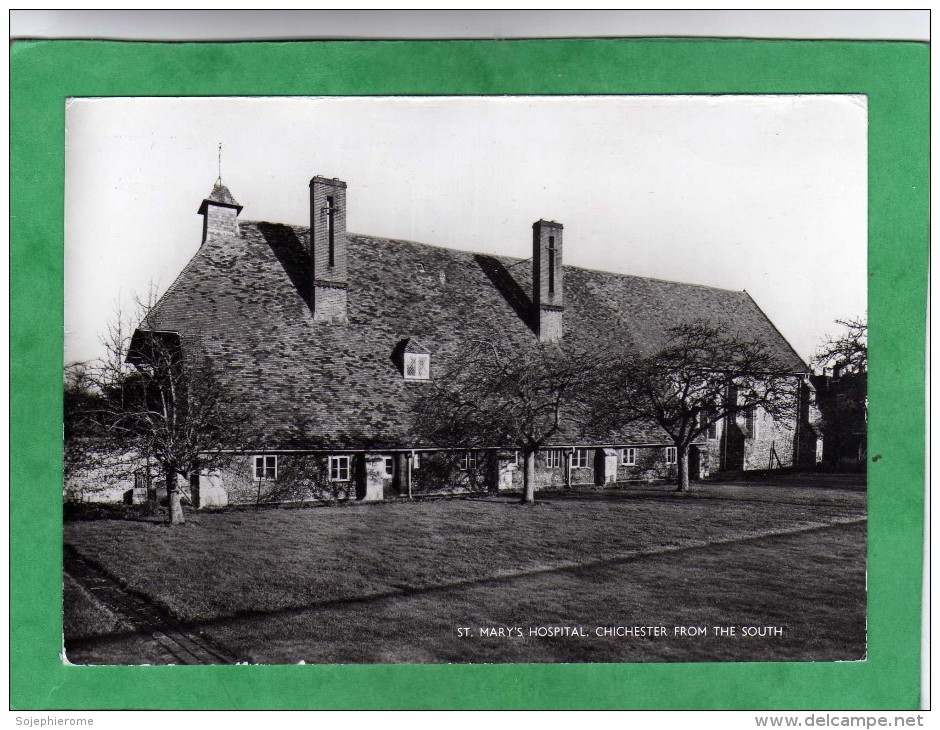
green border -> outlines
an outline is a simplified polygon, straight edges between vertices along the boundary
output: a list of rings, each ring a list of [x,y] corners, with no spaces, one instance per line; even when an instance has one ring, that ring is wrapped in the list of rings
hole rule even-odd
[[[627,40],[336,42],[177,44],[26,40],[11,47],[11,706],[16,709],[199,708],[206,709],[342,708],[917,709],[920,690],[920,623],[924,498],[924,363],[928,226],[928,45],[915,43],[643,39]],[[667,664],[623,665],[384,665],[265,667],[69,667],[61,664],[61,366],[62,362],[64,101],[69,96],[525,94],[797,93],[867,93],[869,101],[870,454],[882,457],[870,465],[869,659],[856,663]]]

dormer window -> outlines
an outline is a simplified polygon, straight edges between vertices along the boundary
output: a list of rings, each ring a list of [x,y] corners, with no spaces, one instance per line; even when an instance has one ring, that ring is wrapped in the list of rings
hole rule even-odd
[[[398,371],[405,380],[426,381],[430,379],[430,350],[422,346],[412,338],[407,338],[399,341],[392,353],[391,359],[397,367]]]
[[[430,355],[421,353],[410,353],[406,352],[404,356],[404,377],[408,380],[428,380],[430,367]]]

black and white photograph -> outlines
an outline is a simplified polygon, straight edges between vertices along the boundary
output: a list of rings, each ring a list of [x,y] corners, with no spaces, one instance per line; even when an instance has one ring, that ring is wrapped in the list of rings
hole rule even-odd
[[[867,99],[862,95],[760,96],[206,97],[71,98],[66,106],[63,559],[63,661],[76,665],[560,663],[864,661],[866,657],[867,219]]]

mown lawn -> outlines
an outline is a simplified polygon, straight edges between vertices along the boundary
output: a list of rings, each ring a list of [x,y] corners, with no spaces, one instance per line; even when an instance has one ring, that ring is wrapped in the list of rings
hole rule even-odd
[[[173,658],[161,651],[157,645],[146,637],[134,635],[132,627],[113,613],[69,575],[64,575],[63,598],[66,609],[64,613],[63,630],[64,641],[69,648],[67,656],[72,663],[79,664],[91,663],[98,664],[165,664]]]
[[[182,527],[114,519],[65,523],[65,541],[133,589],[144,594],[245,660],[264,663],[325,662],[490,662],[817,659],[859,659],[865,654],[865,524],[827,525],[852,521],[864,515],[864,494],[744,490],[731,498],[717,491],[711,494],[549,498],[532,508],[500,498],[196,514]],[[480,627],[581,626],[590,634],[597,626],[646,625],[697,626],[782,625],[784,637],[756,639],[681,638],[483,638]],[[472,628],[472,636],[458,639],[458,627]],[[802,529],[800,534],[762,537]]]

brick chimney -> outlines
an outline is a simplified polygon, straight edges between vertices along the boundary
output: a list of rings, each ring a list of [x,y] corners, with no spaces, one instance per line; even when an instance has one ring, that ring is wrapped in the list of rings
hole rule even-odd
[[[562,242],[563,226],[555,222],[540,220],[533,224],[533,295],[534,319],[538,336],[541,342],[554,342],[562,339],[563,329],[563,285]]]
[[[218,177],[209,196],[203,200],[197,213],[204,216],[202,241],[222,239],[238,235],[239,230],[237,218],[243,207],[234,198],[226,186],[222,182]]]
[[[316,176],[310,180],[310,251],[312,266],[313,284],[311,289],[314,318],[320,321],[345,322],[347,315],[347,250],[346,227],[346,183],[337,179]]]

